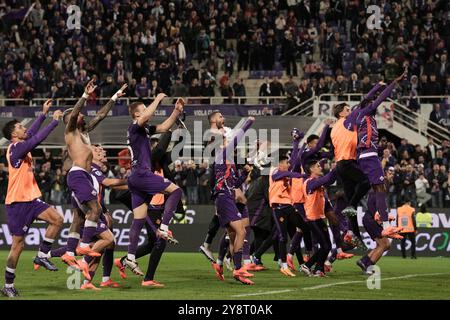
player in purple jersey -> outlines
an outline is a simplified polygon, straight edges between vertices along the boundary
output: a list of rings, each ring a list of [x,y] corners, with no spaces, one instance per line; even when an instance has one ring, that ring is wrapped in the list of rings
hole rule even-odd
[[[233,274],[234,279],[245,284],[254,284],[248,277],[253,276],[242,267],[242,251],[246,234],[244,221],[236,205],[235,198],[235,189],[240,187],[247,177],[249,167],[238,177],[236,167],[234,163],[234,150],[246,131],[251,126],[254,121],[254,117],[249,117],[245,122],[242,128],[237,131],[231,138],[231,141],[225,138],[220,149],[216,150],[215,157],[214,171],[215,175],[215,184],[213,188],[213,199],[214,197],[218,217],[221,227],[226,228],[230,239],[230,250],[232,254],[235,267]]]
[[[377,210],[376,198],[370,195],[376,192],[372,189],[369,193],[369,197],[367,205],[368,209],[364,216],[362,221],[365,228],[372,240],[376,242],[376,247],[355,263],[363,270],[363,274],[371,275],[373,273],[370,267],[376,264],[385,252],[389,250],[391,245],[389,238],[397,239],[401,239],[404,237],[397,233],[401,231],[402,228],[394,228],[397,232],[391,232],[391,230],[384,228],[385,222],[381,220],[381,216]],[[393,174],[387,170],[383,184],[388,188],[389,184],[393,182]],[[388,217],[388,221],[392,221],[393,217]]]
[[[137,275],[142,276],[144,275],[137,264],[135,256],[138,244],[140,233],[145,224],[148,210],[148,198],[152,195],[160,193],[169,194],[165,202],[164,212],[160,226],[157,231],[157,236],[167,239],[171,235],[168,226],[173,216],[182,195],[181,189],[176,185],[167,179],[153,173],[151,165],[151,160],[150,137],[154,134],[168,131],[175,123],[178,117],[183,111],[184,102],[181,98],[177,100],[174,110],[168,119],[162,123],[155,126],[148,125],[148,121],[150,120],[159,104],[167,96],[161,92],[147,108],[142,102],[132,103],[129,107],[129,112],[133,120],[128,129],[127,136],[128,143],[132,159],[132,169],[130,177],[128,179],[128,186],[130,190],[132,198],[132,205],[134,218],[130,230],[130,241],[127,258],[122,261],[128,267]]]
[[[56,127],[62,115],[60,110],[55,111],[53,115],[53,121],[43,129],[39,130],[45,119],[53,100],[47,100],[44,104],[42,114],[36,119],[28,130],[18,120],[13,120],[6,123],[2,131],[5,138],[11,141],[7,151],[8,173],[9,171],[8,189],[5,201],[5,206],[9,232],[12,236],[12,245],[6,261],[5,280],[5,286],[1,289],[2,294],[8,297],[15,297],[19,295],[14,285],[16,267],[24,246],[25,237],[30,226],[35,219],[43,220],[49,224],[44,236],[37,255],[33,260],[35,271],[41,266],[51,271],[57,271],[57,267],[48,260],[48,253],[61,228],[63,220],[55,209],[39,199],[41,194],[33,173],[33,163],[31,153]]]
[[[90,173],[92,160],[93,156],[89,133],[97,127],[100,122],[104,120],[109,112],[116,103],[117,99],[125,95],[124,90],[128,87],[125,83],[97,113],[93,119],[87,124],[81,110],[89,96],[96,90],[95,79],[92,79],[87,85],[82,96],[77,102],[73,108],[68,109],[64,112],[63,119],[66,125],[64,137],[70,159],[72,160],[72,166],[67,175],[67,184],[77,205],[74,207],[72,224],[69,231],[68,248],[67,252],[61,258],[63,262],[75,268],[79,268],[79,264],[75,258],[75,253],[79,255],[100,256],[100,253],[95,251],[90,248],[90,244],[96,232],[97,223],[102,211],[97,199],[97,192],[94,188],[92,178]],[[84,232],[80,242],[80,228],[84,221]]]
[[[383,222],[383,229],[391,232],[395,232],[394,228],[389,224],[388,217],[388,211],[386,197],[386,189],[384,181],[384,174],[381,163],[378,157],[378,130],[377,123],[375,118],[378,106],[389,96],[396,85],[407,73],[406,69],[403,74],[390,83],[386,88],[382,83],[376,84],[377,92],[382,91],[377,95],[376,93],[374,98],[370,97],[364,99],[358,107],[359,111],[356,121],[357,127],[357,139],[358,137],[357,147],[358,165],[360,169],[368,178],[374,192],[370,193],[368,201],[376,203],[376,209],[379,213]],[[374,201],[371,197],[375,197]]]
[[[93,144],[92,149],[93,158],[91,168],[91,181],[98,195],[97,199],[102,209],[102,212],[99,218],[92,242],[90,244],[96,252],[100,252],[103,256],[103,266],[104,270],[101,287],[118,287],[117,283],[111,281],[110,276],[113,264],[114,240],[114,236],[112,232],[112,218],[107,209],[104,202],[104,191],[106,187],[110,188],[119,189],[126,188],[127,181],[123,179],[107,178],[102,171],[102,167],[107,163],[106,152],[99,146]],[[86,279],[81,289],[97,289],[91,282],[99,263],[100,257],[93,258],[86,255],[83,259],[79,260],[74,268],[83,272]],[[67,245],[50,251],[49,257],[62,257],[69,249],[69,247],[76,248],[79,241],[69,237]],[[72,198],[75,209],[81,211],[81,209],[75,198]],[[80,227],[80,236],[83,235],[84,228]],[[80,221],[82,225],[84,218],[80,213]]]

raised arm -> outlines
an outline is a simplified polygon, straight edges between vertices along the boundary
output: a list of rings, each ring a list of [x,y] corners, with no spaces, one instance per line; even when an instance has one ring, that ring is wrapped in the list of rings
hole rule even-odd
[[[297,128],[295,128],[291,131],[291,135],[293,140],[293,145],[289,170],[292,171],[296,161],[299,155],[299,144],[300,140],[304,137],[304,133],[299,131]]]
[[[111,98],[97,113],[95,117],[90,121],[87,127],[87,131],[89,132],[93,130],[101,121],[105,119],[109,112],[115,104],[118,98],[119,98],[125,95],[124,91],[127,87],[127,84],[124,84]]]
[[[307,144],[305,143],[304,143],[298,152],[298,154],[295,160],[291,171],[298,172],[302,171],[301,170],[301,166],[303,154]]]
[[[50,107],[52,103],[52,99],[49,99],[44,103],[43,108],[43,113],[37,117],[30,127],[27,131],[28,136],[29,138],[36,134],[40,128],[46,117],[48,113]]]
[[[156,126],[156,132],[159,133],[167,132],[175,123],[180,114],[183,112],[184,104],[185,104],[184,99],[180,98],[175,102],[175,107],[171,115],[162,123]]]
[[[163,92],[157,95],[157,96],[151,104],[147,107],[145,109],[141,116],[138,118],[137,123],[141,127],[145,125],[147,122],[153,115],[157,108],[160,103],[166,96]]]
[[[58,124],[58,122],[62,115],[62,110],[56,110],[53,115],[53,121],[41,130],[31,137],[21,142],[16,143],[11,146],[11,162],[13,166],[29,152],[31,151],[44,140],[46,139],[51,132],[55,129]]]
[[[323,186],[327,186],[333,184],[336,180],[337,177],[335,168],[328,173],[328,174],[323,176],[319,178],[311,179],[313,180],[308,181],[306,188],[307,193],[309,194],[315,190]]]
[[[250,117],[246,119],[246,120],[242,127],[242,128],[236,130],[236,133],[233,134],[232,139],[226,146],[225,151],[227,155],[231,154],[238,144],[240,140],[241,140],[245,133],[251,126],[255,120],[255,118],[254,117]]]
[[[363,99],[364,100],[372,100],[375,94],[378,90],[383,84],[383,82],[379,81],[381,82],[377,82],[375,86],[372,87],[372,88]]]
[[[102,185],[106,187],[113,188],[121,186],[127,185],[127,179],[108,178],[107,178],[106,178],[102,181]]]
[[[396,81],[392,81],[391,84],[386,87],[375,100],[366,107],[362,109],[361,109],[359,117],[360,119],[368,115],[373,113],[382,102],[390,95],[396,84]]]
[[[307,152],[308,156],[311,156],[315,154],[324,146],[327,135],[328,130],[330,125],[327,121],[319,138],[317,145],[313,148],[304,152],[306,156],[306,154]]]
[[[77,102],[73,108],[69,116],[69,117],[65,130],[65,134],[75,131],[77,126],[77,122],[78,116],[87,99],[91,93],[93,93],[96,88],[96,85],[94,85],[94,79],[90,80],[92,81],[89,81],[82,96]]]

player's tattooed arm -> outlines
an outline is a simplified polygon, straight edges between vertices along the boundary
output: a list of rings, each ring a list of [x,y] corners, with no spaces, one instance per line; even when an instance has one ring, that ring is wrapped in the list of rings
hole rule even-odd
[[[77,127],[77,122],[78,116],[81,110],[90,94],[92,94],[96,88],[96,85],[94,85],[94,79],[90,80],[92,81],[89,81],[85,88],[84,92],[81,98],[78,100],[70,114],[69,117],[65,130],[65,134],[75,131]]]
[[[125,94],[124,90],[125,91],[127,87],[127,84],[124,84],[111,98],[97,113],[95,117],[90,121],[87,127],[87,131],[89,132],[93,130],[101,121],[105,119],[109,112],[116,103],[116,99],[123,97]]]
[[[147,107],[145,109],[141,116],[138,118],[137,123],[141,127],[145,125],[150,118],[152,117],[158,106],[161,102],[167,95],[163,93],[159,93],[156,97],[152,103]]]

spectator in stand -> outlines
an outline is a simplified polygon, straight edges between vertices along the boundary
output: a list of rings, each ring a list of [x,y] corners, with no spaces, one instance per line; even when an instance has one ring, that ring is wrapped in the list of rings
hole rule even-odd
[[[444,184],[446,180],[445,173],[441,173],[439,164],[434,164],[433,167],[432,172],[428,175],[427,179],[431,185],[431,191],[430,189],[431,197],[432,207],[436,208],[437,207],[443,207],[444,193]]]
[[[234,95],[232,87],[230,86],[229,79],[226,79],[223,83],[220,90],[221,92],[221,96],[224,97],[228,97],[222,101],[224,102],[222,103],[226,104],[234,102],[232,100],[233,95]]]
[[[430,187],[429,181],[425,178],[423,173],[419,173],[418,177],[415,181],[415,185],[417,201],[417,205],[420,206],[424,204],[426,205],[429,200],[431,199],[431,195],[427,193],[427,189],[431,188]]]
[[[348,93],[352,94],[353,93],[358,94],[356,93],[361,93],[361,84],[356,73],[353,73],[352,72],[350,81],[348,83]],[[351,100],[355,100],[359,101],[361,100],[359,95],[353,95],[355,96],[350,96],[351,98]]]
[[[191,84],[191,85],[189,88],[189,96],[192,97],[197,97],[194,99],[190,99],[189,102],[191,104],[199,104],[201,103],[201,99],[198,99],[198,97],[201,97],[202,91],[202,89],[199,84],[197,78],[193,78]]]
[[[193,160],[189,160],[185,169],[183,170],[182,175],[182,179],[186,181],[185,184],[186,185],[187,197],[188,204],[198,204],[198,178],[201,172],[197,169],[196,165]]]
[[[149,89],[146,77],[142,77],[139,84],[137,85],[135,89],[135,93],[138,98],[144,98],[149,97]]]
[[[272,96],[282,96],[284,95],[285,91],[282,84],[277,77],[274,77],[273,81],[270,84],[270,91]]]
[[[249,45],[246,34],[244,32],[240,37],[239,41],[237,43],[237,48],[238,62],[238,66],[237,71],[239,72],[242,70],[248,71],[249,59]]]
[[[199,204],[209,204],[211,203],[210,196],[211,192],[210,181],[210,176],[211,174],[209,164],[207,161],[203,161],[199,168],[200,170],[198,184],[198,188]]]
[[[343,94],[347,93],[348,89],[347,83],[343,75],[338,75],[336,79],[336,81],[333,85],[330,92],[338,96],[338,99],[342,99],[344,98]]]
[[[298,74],[297,71],[296,56],[297,58],[297,50],[295,42],[294,42],[292,33],[289,31],[285,31],[284,38],[282,44],[282,53],[285,66],[286,70],[286,73],[288,76],[292,74],[295,78]]]
[[[270,84],[269,79],[268,77],[265,77],[264,80],[259,89],[259,94],[257,94],[261,97],[268,96],[272,96],[271,88]],[[262,99],[261,98],[260,103],[264,103],[266,104],[268,103],[266,99]]]
[[[171,87],[171,89],[170,93],[172,97],[184,97],[188,96],[189,92],[188,93],[188,88],[181,82],[181,78],[180,77],[176,77],[175,82]]]
[[[214,97],[215,95],[214,87],[211,84],[209,79],[207,78],[206,77],[203,81],[203,84],[201,88],[201,96],[206,97]],[[202,104],[211,104],[211,103],[210,99],[202,99]]]
[[[243,78],[239,77],[237,80],[233,85],[233,90],[235,98],[236,97],[245,97],[246,95],[246,89],[244,83]],[[245,104],[246,100],[247,99],[239,99],[241,100],[235,99],[236,102],[240,104]]]

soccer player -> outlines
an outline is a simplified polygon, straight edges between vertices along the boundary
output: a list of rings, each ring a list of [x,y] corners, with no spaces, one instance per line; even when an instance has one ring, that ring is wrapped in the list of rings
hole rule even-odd
[[[69,155],[72,161],[72,166],[67,175],[67,184],[74,200],[76,204],[73,216],[73,220],[70,228],[67,246],[67,251],[61,258],[67,265],[78,269],[81,263],[83,268],[86,271],[86,265],[81,261],[77,262],[75,258],[75,253],[78,255],[87,255],[95,257],[100,256],[100,253],[91,249],[90,246],[96,232],[97,224],[102,211],[97,198],[98,194],[94,187],[94,181],[90,173],[93,156],[89,134],[107,115],[110,110],[114,106],[117,99],[123,96],[127,85],[123,85],[101,109],[97,113],[95,117],[87,125],[81,110],[89,96],[95,91],[96,87],[93,78],[87,85],[82,96],[78,101],[73,108],[69,109],[64,112],[63,119],[66,125],[65,132],[65,140]],[[80,229],[84,216],[84,231],[80,243]]]
[[[9,176],[7,193],[5,203],[9,231],[12,236],[12,245],[6,262],[5,283],[2,293],[8,297],[16,297],[20,295],[14,285],[16,267],[23,249],[25,236],[31,224],[37,219],[45,221],[49,224],[37,255],[33,261],[35,270],[41,266],[51,271],[57,271],[57,267],[48,260],[48,253],[61,228],[63,220],[54,208],[38,198],[42,196],[34,176],[31,152],[55,129],[63,113],[59,110],[53,112],[53,121],[43,129],[39,130],[48,113],[53,100],[47,100],[43,106],[43,112],[33,123],[28,130],[19,121],[13,120],[6,123],[3,129],[3,134],[5,138],[11,141],[6,154]]]
[[[377,210],[376,196],[370,196],[377,191],[371,189],[367,204],[368,209],[363,218],[363,225],[369,235],[376,243],[376,247],[355,263],[363,270],[363,274],[370,275],[374,272],[368,268],[371,266],[376,264],[382,256],[384,252],[389,250],[391,245],[389,238],[398,239],[402,239],[403,237],[397,233],[402,231],[402,227],[396,228],[392,227],[388,229],[384,227],[385,223],[381,218],[381,214]],[[386,184],[392,179],[387,175],[393,175],[388,170],[386,173],[386,179],[384,179]]]
[[[97,223],[97,226],[92,243],[93,250],[97,252],[103,253],[103,278],[100,287],[118,287],[118,284],[110,279],[111,272],[113,264],[114,244],[114,236],[112,232],[112,218],[108,211],[104,202],[104,192],[106,187],[117,189],[123,189],[128,182],[124,179],[106,178],[102,171],[102,167],[107,164],[106,154],[102,147],[93,144],[92,149],[93,158],[91,168],[91,175],[94,188],[98,195],[99,204],[102,208],[102,212]],[[96,289],[91,281],[100,260],[101,259],[92,259],[92,257],[87,256],[78,262],[78,266],[75,266],[76,269],[82,271],[86,279],[84,284],[80,289]],[[49,254],[50,257],[61,257],[69,250],[68,246],[64,246],[57,249],[51,250]],[[84,215],[81,209],[77,204],[75,199],[73,199],[73,204],[75,212],[83,221]],[[81,226],[80,231],[81,236],[84,230]]]
[[[369,197],[375,197],[376,209],[380,215],[383,222],[383,229],[394,229],[389,223],[388,218],[388,211],[386,197],[386,187],[384,181],[384,174],[380,160],[378,157],[378,129],[375,116],[378,107],[391,93],[397,83],[406,75],[406,70],[402,75],[397,78],[381,91],[376,98],[372,97],[365,98],[360,104],[357,109],[359,112],[356,119],[358,144],[357,142],[358,166],[368,178],[374,192],[369,194]],[[383,86],[379,83],[376,87],[378,93]]]
[[[147,243],[138,247],[135,255],[137,259],[146,255],[150,254],[148,267],[142,285],[148,287],[162,288],[164,285],[154,280],[154,278],[159,262],[166,247],[166,239],[156,237],[157,229],[161,222],[162,215],[164,211],[164,194],[160,193],[153,196],[150,202],[148,210],[148,215],[145,226],[146,227],[148,240]],[[171,140],[172,135],[171,130],[160,135],[159,141],[153,140],[151,160],[154,173],[164,177],[171,177],[171,173],[168,166],[172,163],[170,152],[166,152]],[[118,268],[122,278],[126,278],[125,269],[123,261],[127,257],[126,256],[115,260],[115,264]],[[170,242],[177,243],[175,239],[168,239]],[[181,212],[178,208],[176,212]],[[180,123],[179,127],[183,127]]]
[[[245,122],[242,128],[240,129],[231,137],[231,142],[225,137],[220,150],[216,150],[214,167],[215,183],[213,190],[213,196],[215,203],[220,226],[227,229],[228,234],[230,238],[230,250],[232,254],[235,268],[233,275],[234,279],[244,284],[250,285],[254,283],[247,278],[253,275],[249,273],[242,266],[242,251],[246,234],[244,221],[236,205],[235,196],[235,189],[240,187],[247,177],[249,168],[248,165],[240,177],[237,174],[236,166],[234,163],[234,150],[246,131],[251,126],[254,121],[254,117],[249,117]]]
[[[310,176],[304,180],[303,189],[305,197],[304,207],[306,216],[312,232],[320,246],[319,250],[312,255],[308,261],[300,266],[301,271],[310,276],[324,277],[324,263],[331,249],[331,241],[329,235],[328,228],[325,222],[326,216],[332,224],[338,224],[337,219],[329,202],[325,196],[325,191],[324,187],[331,185],[336,179],[336,173],[335,168],[326,175],[323,175],[323,169],[318,160],[310,160],[306,166],[306,173]],[[311,269],[315,263],[316,267],[314,273]]]
[[[205,238],[204,243],[199,247],[199,251],[205,255],[207,259],[214,263],[215,261],[213,254],[210,247],[220,227],[219,219],[217,214],[214,214],[209,225],[207,234]],[[210,131],[212,135],[211,139],[208,144],[212,143],[215,139],[215,135],[223,136],[226,132],[225,119],[219,111],[215,111],[208,115],[208,119],[210,126]],[[211,163],[210,167],[211,171],[211,175],[210,184],[211,186],[215,185],[214,163]]]
[[[167,193],[168,196],[165,202],[164,212],[160,226],[157,231],[157,236],[167,239],[172,234],[168,227],[182,195],[181,189],[176,185],[167,179],[153,173],[151,165],[151,159],[150,138],[153,134],[167,132],[175,123],[178,116],[183,112],[184,100],[178,99],[171,115],[162,123],[155,126],[148,125],[148,122],[153,115],[160,102],[167,96],[161,92],[147,108],[142,102],[134,102],[129,107],[129,112],[133,120],[128,129],[127,136],[128,144],[131,149],[132,161],[132,169],[130,177],[128,179],[128,186],[130,190],[132,198],[132,205],[134,218],[130,230],[130,241],[127,258],[122,261],[128,267],[137,275],[142,276],[144,275],[137,264],[135,255],[138,244],[140,233],[145,224],[148,210],[148,198],[152,195],[160,193]]]
[[[278,234],[279,248],[279,255],[278,257],[281,261],[280,272],[284,275],[291,277],[295,277],[288,267],[287,262],[287,238],[288,234],[293,237],[297,227],[300,227],[299,221],[301,218],[296,212],[293,206],[293,201],[291,192],[292,184],[291,178],[303,178],[300,173],[289,171],[289,163],[288,158],[281,156],[279,162],[278,167],[271,169],[269,181],[269,193],[270,205],[273,210],[273,215]]]

